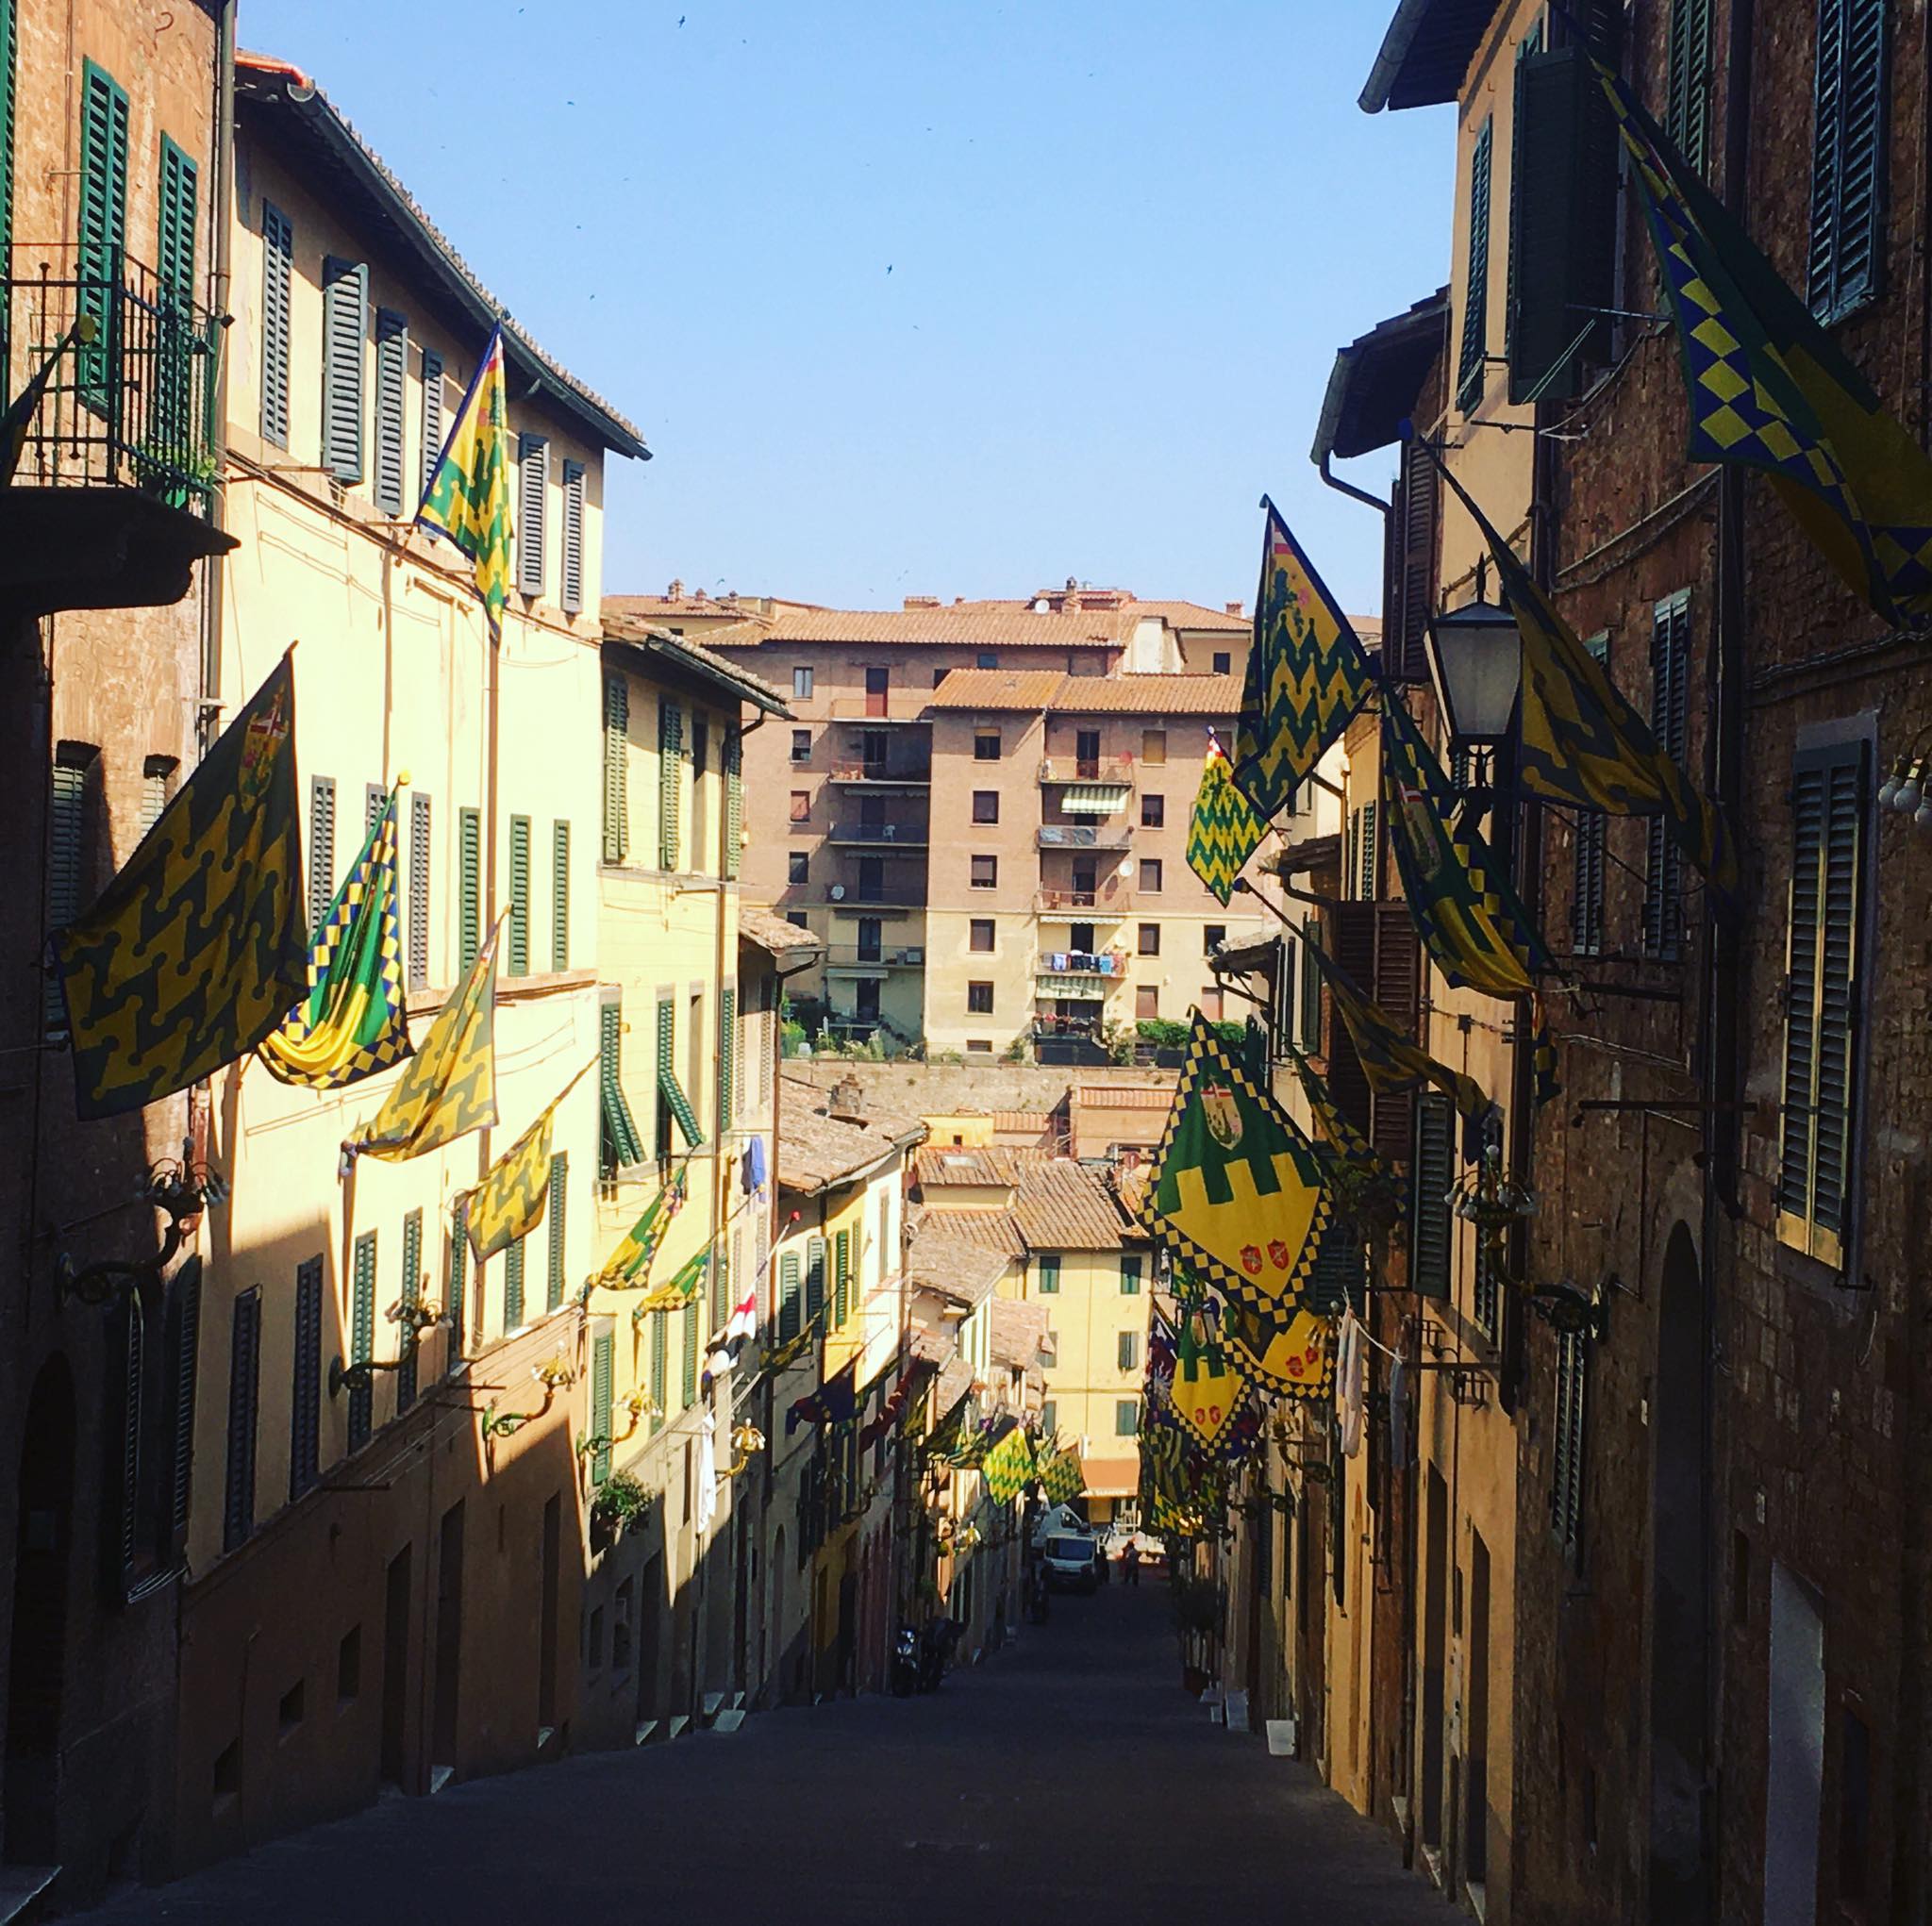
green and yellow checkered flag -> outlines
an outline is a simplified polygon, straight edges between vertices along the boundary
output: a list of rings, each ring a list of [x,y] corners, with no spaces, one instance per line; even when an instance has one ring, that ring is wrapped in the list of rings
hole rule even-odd
[[[1250,1400],[1249,1386],[1233,1364],[1221,1339],[1218,1313],[1209,1306],[1206,1294],[1194,1285],[1178,1307],[1177,1359],[1170,1395],[1172,1408],[1183,1431],[1203,1450],[1218,1452]]]
[[[1267,829],[1234,781],[1231,767],[1216,738],[1210,730],[1208,752],[1194,801],[1186,853],[1187,863],[1224,905],[1228,904],[1242,868],[1263,839]]]
[[[500,637],[502,612],[509,591],[512,530],[506,373],[501,325],[493,332],[425,487],[416,524],[448,540],[472,561],[476,588],[484,604],[492,637]]]
[[[1140,1208],[1141,1220],[1198,1277],[1270,1317],[1286,1319],[1306,1290],[1318,1238],[1330,1210],[1314,1151],[1288,1113],[1234,1061],[1198,1011],[1193,1012],[1187,1061]]]
[[[402,978],[397,855],[397,795],[389,794],[359,855],[311,940],[308,961],[309,991],[282,1025],[257,1048],[263,1065],[281,1082],[321,1089],[341,1088],[393,1066],[411,1054]]]
[[[1035,1464],[1031,1439],[1024,1428],[1017,1424],[987,1452],[981,1467],[981,1473],[988,1496],[995,1503],[1005,1505],[1017,1498],[1034,1475]]]
[[[1363,703],[1374,682],[1366,655],[1351,623],[1291,534],[1271,500],[1262,498],[1266,518],[1263,558],[1234,761],[1234,779],[1258,817],[1266,822],[1288,806],[1295,787],[1308,775]]]
[[[1452,987],[1468,987],[1501,999],[1530,993],[1533,971],[1554,967],[1531,918],[1480,833],[1467,817],[1452,831],[1457,798],[1446,777],[1400,700],[1383,704],[1381,772],[1382,814],[1393,847],[1408,909],[1430,955]]]
[[[1308,1100],[1311,1113],[1326,1142],[1333,1147],[1345,1165],[1370,1176],[1379,1177],[1390,1173],[1386,1160],[1338,1106],[1324,1082],[1306,1056],[1290,1045],[1288,1052]]]
[[[1657,125],[1620,76],[1599,62],[1596,69],[1629,152],[1676,326],[1691,415],[1690,458],[1757,468],[1837,573],[1886,621],[1900,625],[1932,613],[1932,462],[1910,431],[1890,412],[1814,316]],[[1873,8],[1874,32],[1884,33],[1880,10]]]
[[[1302,1306],[1284,1323],[1266,1319],[1229,1300],[1223,1305],[1223,1332],[1229,1360],[1237,1371],[1260,1391],[1303,1400],[1324,1399],[1333,1390],[1334,1319]]]
[[[178,1091],[249,1053],[280,1025],[306,988],[306,951],[296,793],[292,662],[286,653],[89,909],[49,939],[65,1003],[79,1117],[88,1121],[122,1113]]]
[[[600,1270],[586,1282],[585,1296],[598,1288],[619,1291],[644,1287],[652,1261],[670,1224],[687,1199],[687,1166],[683,1164],[653,1198],[636,1222],[610,1254]]]
[[[1040,1480],[1044,1496],[1053,1504],[1066,1504],[1077,1500],[1085,1490],[1083,1463],[1076,1448],[1065,1447],[1056,1452],[1040,1471]]]
[[[650,1292],[633,1310],[634,1320],[654,1312],[678,1308],[697,1297],[703,1290],[712,1254],[708,1246],[686,1261],[669,1280]]]
[[[366,1154],[386,1161],[405,1161],[441,1147],[474,1130],[493,1127],[497,1121],[494,1087],[493,1021],[499,925],[488,937],[462,981],[446,1001],[374,1120],[342,1144],[341,1172],[346,1175],[357,1156]]]
[[[542,1219],[548,1202],[553,1119],[559,1105],[598,1059],[593,1058],[579,1071],[503,1156],[494,1163],[479,1186],[468,1194],[465,1217],[472,1248],[479,1263],[533,1231]]]

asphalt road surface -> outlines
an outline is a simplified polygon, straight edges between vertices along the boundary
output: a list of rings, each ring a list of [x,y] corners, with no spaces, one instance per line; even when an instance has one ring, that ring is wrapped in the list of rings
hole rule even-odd
[[[1400,1864],[1395,1845],[1291,1761],[1271,1758],[1260,1739],[1228,1734],[1180,1690],[1164,1585],[1054,1599],[1052,1617],[976,1670],[952,1674],[939,1693],[905,1701],[875,1697],[754,1717],[741,1729],[452,1786],[432,1800],[390,1800],[358,1817],[274,1844],[175,1885],[127,1895],[87,1917],[91,1926],[325,1926],[355,1918],[377,1926],[525,1926],[550,1921],[782,1926],[1174,1925],[1174,1920],[1404,1926],[1442,1918],[1441,1898]]]

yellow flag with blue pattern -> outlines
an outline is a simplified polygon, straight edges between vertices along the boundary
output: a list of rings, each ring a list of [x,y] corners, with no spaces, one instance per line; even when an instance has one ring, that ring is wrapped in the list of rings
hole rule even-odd
[[[1191,816],[1186,858],[1190,867],[1224,905],[1228,904],[1242,869],[1266,834],[1265,826],[1234,781],[1231,766],[1211,731]]]
[[[495,328],[425,488],[416,523],[449,540],[473,562],[476,588],[484,605],[492,637],[500,638],[502,614],[510,587],[512,529],[506,373],[501,326]]]

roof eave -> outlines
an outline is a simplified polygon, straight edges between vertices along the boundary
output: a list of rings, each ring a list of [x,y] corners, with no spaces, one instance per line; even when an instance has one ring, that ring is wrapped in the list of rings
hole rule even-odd
[[[1346,459],[1385,447],[1400,439],[1402,422],[1411,416],[1431,362],[1441,346],[1448,309],[1446,289],[1399,315],[1390,318],[1338,352],[1324,397],[1310,457],[1318,467],[1330,457]]]
[[[684,639],[650,627],[627,634],[606,626],[602,632],[605,645],[627,648],[648,656],[689,680],[702,684],[713,691],[751,704],[772,717],[789,719],[791,713],[786,703],[762,684],[692,653],[684,644]]]
[[[1446,104],[1457,101],[1471,61],[1501,0],[1399,0],[1357,103],[1365,113]]]

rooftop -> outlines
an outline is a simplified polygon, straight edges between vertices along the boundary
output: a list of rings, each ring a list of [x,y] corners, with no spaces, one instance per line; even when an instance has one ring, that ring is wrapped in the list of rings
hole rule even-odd
[[[917,1118],[877,1111],[858,1122],[831,1118],[825,1109],[829,1094],[797,1076],[780,1073],[776,1128],[778,1181],[786,1188],[810,1193],[856,1177],[895,1149],[908,1149],[924,1137],[926,1126]]]
[[[1049,1328],[1048,1312],[1044,1304],[995,1299],[991,1308],[990,1354],[993,1362],[1023,1370],[1039,1368]]]
[[[908,1276],[912,1287],[927,1289],[959,1303],[976,1305],[990,1296],[1007,1273],[1008,1255],[952,1234],[950,1225],[928,1217],[914,1223],[908,1252]]]
[[[1241,706],[1241,677],[1170,673],[1130,673],[1107,676],[1082,676],[1042,672],[1008,672],[955,669],[927,698],[932,710],[1010,710],[1051,711],[1060,714],[1137,714],[1154,716],[1234,717]]]
[[[921,1211],[919,1220],[983,1249],[1015,1256],[1036,1250],[1119,1250],[1125,1229],[1103,1171],[1073,1160],[1012,1147],[942,1148],[928,1146],[914,1154],[915,1184],[922,1197],[956,1187],[982,1187],[1006,1190],[1007,1202],[988,1208],[946,1207]]]
[[[1445,104],[1457,100],[1471,63],[1499,7],[1499,0],[1400,0],[1357,103],[1366,113]]]
[[[739,913],[739,931],[741,938],[752,941],[778,959],[797,958],[807,952],[814,952],[822,947],[821,939],[812,931],[798,926],[774,911],[762,905],[741,902]]]
[[[1446,287],[1377,325],[1338,352],[1325,392],[1311,457],[1318,465],[1327,457],[1350,458],[1389,445],[1400,439],[1402,423],[1413,414],[1430,366],[1445,347],[1449,293]]]
[[[668,668],[693,676],[721,692],[749,702],[772,715],[790,717],[787,698],[776,688],[703,642],[622,615],[612,618],[606,609],[602,625],[606,640],[632,646]]]
[[[1012,1215],[1028,1249],[1098,1251],[1120,1250],[1124,1227],[1101,1171],[1065,1158],[1030,1166],[1023,1173]]]

